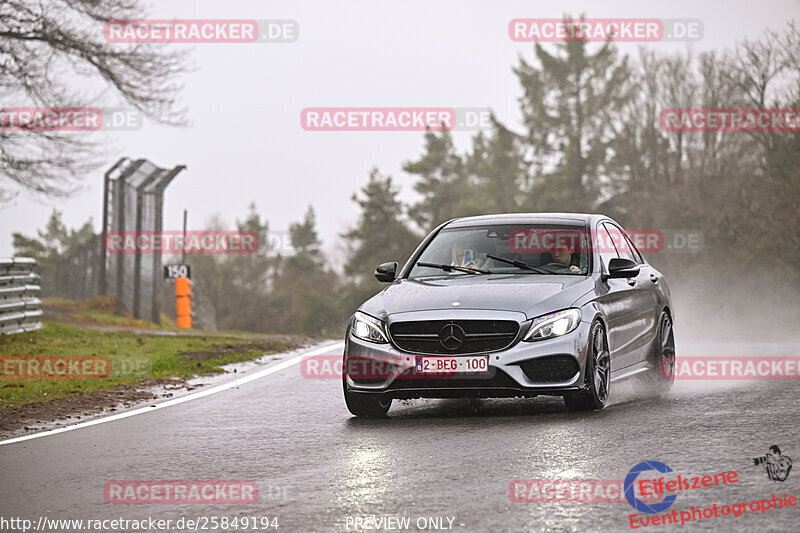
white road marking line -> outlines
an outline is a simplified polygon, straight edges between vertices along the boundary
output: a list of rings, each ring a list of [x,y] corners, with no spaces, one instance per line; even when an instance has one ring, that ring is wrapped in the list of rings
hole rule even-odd
[[[0,446],[52,435],[122,419],[141,414],[153,412],[160,409],[172,406],[221,392],[242,385],[288,368],[300,362],[306,357],[320,355],[329,350],[344,347],[344,341],[318,348],[252,374],[212,388],[176,398],[150,406],[141,408],[64,427],[33,434],[0,441]]]

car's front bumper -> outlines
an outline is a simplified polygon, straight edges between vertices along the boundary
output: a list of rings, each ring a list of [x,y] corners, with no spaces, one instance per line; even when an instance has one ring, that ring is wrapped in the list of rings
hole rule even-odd
[[[361,374],[354,379],[346,372],[344,377],[348,389],[352,392],[371,394],[382,394],[394,398],[508,397],[548,394],[557,395],[583,388],[585,366],[590,324],[582,321],[576,330],[557,338],[532,342],[517,340],[507,349],[489,354],[489,371],[484,373],[461,373],[445,375],[415,374],[416,354],[402,351],[391,343],[381,344],[364,341],[355,337],[348,331],[345,346],[343,368],[348,369],[348,360],[353,358],[360,364],[367,360],[375,360],[383,371],[372,375],[366,381]],[[520,363],[549,356],[566,356],[574,358],[577,363],[578,370],[571,378],[556,382],[537,380],[535,376],[526,375]]]

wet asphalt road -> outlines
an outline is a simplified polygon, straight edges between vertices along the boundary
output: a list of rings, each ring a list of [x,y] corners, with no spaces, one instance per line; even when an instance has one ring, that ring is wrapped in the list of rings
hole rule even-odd
[[[612,386],[611,404],[604,411],[585,414],[567,413],[560,399],[543,397],[526,400],[485,400],[478,403],[454,400],[416,401],[404,406],[396,401],[387,420],[352,419],[344,407],[339,380],[304,379],[298,365],[224,392],[134,417],[0,447],[0,517],[97,519],[116,518],[278,517],[279,531],[356,531],[355,518],[409,517],[411,532],[439,517],[444,528],[459,532],[506,531],[631,531],[627,517],[634,511],[627,503],[515,503],[508,497],[511,480],[560,478],[623,479],[631,467],[642,460],[660,460],[686,476],[737,470],[739,483],[681,493],[673,508],[679,511],[693,506],[734,503],[767,498],[773,493],[800,496],[800,472],[794,472],[785,483],[771,483],[751,459],[775,444],[800,460],[800,430],[797,426],[800,385],[796,382],[682,382],[663,400],[639,395],[628,385]],[[129,505],[104,503],[103,486],[109,480],[250,480],[259,483],[259,501],[245,505]],[[798,531],[800,507],[709,519],[682,526],[651,526],[647,531]],[[693,347],[697,356],[709,347]]]

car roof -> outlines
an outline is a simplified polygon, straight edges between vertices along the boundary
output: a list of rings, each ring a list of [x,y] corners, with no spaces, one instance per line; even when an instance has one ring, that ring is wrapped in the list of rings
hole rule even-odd
[[[479,225],[514,224],[539,223],[553,224],[582,222],[587,223],[610,218],[603,215],[597,214],[569,213],[509,213],[505,214],[495,214],[466,217],[454,219],[448,222],[445,226],[446,228],[465,227]]]

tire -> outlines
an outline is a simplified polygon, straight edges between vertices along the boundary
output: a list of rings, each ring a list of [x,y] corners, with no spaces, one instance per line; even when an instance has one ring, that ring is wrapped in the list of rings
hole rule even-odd
[[[371,394],[360,394],[349,391],[344,377],[343,380],[343,387],[345,402],[348,409],[353,416],[368,418],[380,418],[385,417],[391,406],[392,402],[392,398],[383,398],[379,396]]]
[[[595,322],[590,331],[589,343],[587,347],[587,357],[585,373],[585,381],[586,389],[575,393],[565,394],[564,399],[567,408],[574,411],[598,410],[605,407],[609,398],[610,376],[610,355],[604,327],[601,322]]]
[[[659,321],[658,333],[653,345],[653,349],[651,355],[651,368],[646,380],[647,390],[658,395],[667,393],[672,387],[674,383],[675,360],[675,349],[674,336],[671,318],[667,312],[662,312]]]

